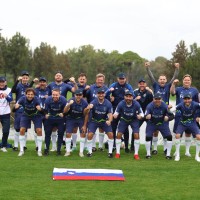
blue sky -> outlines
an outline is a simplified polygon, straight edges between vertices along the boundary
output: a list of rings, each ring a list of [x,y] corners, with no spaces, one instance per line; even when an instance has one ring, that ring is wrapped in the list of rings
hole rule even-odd
[[[17,31],[30,40],[30,47],[34,48],[40,45],[41,42],[46,42],[51,45],[57,47],[58,52],[83,45],[91,44],[98,49],[105,49],[108,53],[113,50],[117,50],[121,53],[129,50],[138,53],[141,57],[152,60],[159,56],[163,56],[167,58],[171,58],[171,54],[180,40],[184,40],[188,46],[195,42],[199,45],[200,41],[199,10],[200,1],[196,0],[104,0],[17,0],[5,0],[1,2],[0,21],[1,35],[10,39]]]

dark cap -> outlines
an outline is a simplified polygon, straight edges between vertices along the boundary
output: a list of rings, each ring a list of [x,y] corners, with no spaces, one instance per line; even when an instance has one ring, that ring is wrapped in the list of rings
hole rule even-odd
[[[99,87],[101,88],[98,88],[97,93],[105,93],[105,89],[103,87]]]
[[[75,95],[79,94],[82,95],[83,93],[84,92],[80,89],[77,89],[74,93]]]
[[[162,99],[162,97],[160,93],[156,93],[154,96],[154,99]]]
[[[191,99],[192,97],[189,93],[185,93],[187,94],[184,94],[183,99],[187,98]]]
[[[29,75],[28,71],[25,71],[25,70],[21,72],[21,76],[25,76],[23,75],[29,76]]]
[[[40,81],[44,81],[47,82],[47,79],[44,77],[40,77],[39,79],[39,83]]]
[[[140,79],[138,82],[138,83],[143,82],[145,83],[146,81],[144,79]]]
[[[131,91],[127,90],[125,93],[125,97],[127,95],[132,95],[133,97],[133,93]]]
[[[2,76],[0,78],[0,82],[5,82],[6,80],[6,78]]]
[[[125,73],[119,73],[118,76],[118,78],[122,78],[125,79],[126,77]]]

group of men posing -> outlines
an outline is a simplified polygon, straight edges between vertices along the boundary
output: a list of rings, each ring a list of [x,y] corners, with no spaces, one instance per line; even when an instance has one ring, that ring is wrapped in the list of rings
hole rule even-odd
[[[80,135],[80,145],[79,156],[83,157],[84,148],[87,146],[87,156],[91,157],[96,150],[96,136],[95,132],[99,127],[99,150],[103,152],[103,144],[105,132],[108,137],[108,157],[112,159],[114,150],[116,150],[115,158],[120,158],[120,148],[122,141],[122,137],[124,137],[125,147],[125,151],[129,152],[128,144],[129,128],[130,125],[132,132],[131,150],[134,151],[134,159],[140,159],[138,152],[140,144],[139,129],[143,122],[146,122],[146,158],[150,159],[152,154],[157,154],[158,133],[162,133],[166,159],[172,159],[171,155],[172,143],[172,135],[169,128],[169,121],[174,119],[173,111],[176,112],[174,127],[176,152],[175,153],[175,161],[180,161],[180,143],[183,132],[185,132],[186,156],[191,156],[189,151],[191,143],[191,135],[196,138],[196,153],[195,160],[200,161],[199,153],[200,149],[200,131],[197,123],[199,120],[199,93],[197,89],[191,86],[192,78],[188,74],[183,77],[183,86],[175,87],[178,82],[179,63],[174,63],[175,69],[173,78],[167,84],[167,79],[165,75],[160,75],[157,82],[150,70],[150,63],[146,61],[145,65],[148,74],[152,82],[153,91],[148,87],[144,79],[138,80],[138,87],[135,91],[127,81],[124,73],[118,74],[117,81],[107,87],[104,83],[106,77],[102,74],[96,74],[96,83],[92,85],[87,85],[87,79],[86,74],[80,73],[77,83],[73,77],[63,82],[63,77],[61,72],[56,72],[54,81],[48,85],[45,77],[35,78],[29,85],[29,72],[23,71],[18,79],[12,89],[8,88],[5,77],[0,77],[0,120],[3,128],[2,145],[1,151],[6,152],[7,141],[10,127],[10,108],[9,104],[12,100],[12,93],[16,93],[16,103],[14,107],[15,116],[14,129],[15,127],[14,145],[13,150],[18,151],[18,142],[21,150],[17,156],[23,156],[26,148],[26,143],[27,131],[31,126],[31,121],[33,122],[35,130],[35,138],[36,148],[38,156],[42,156],[42,124],[44,125],[45,137],[45,146],[44,155],[48,157],[49,151],[57,151],[57,155],[61,155],[61,148],[63,141],[63,137],[65,138],[66,150],[65,156],[70,156],[72,151],[76,149],[77,130],[79,127]],[[172,108],[169,104],[170,93],[176,96],[176,107]],[[72,92],[72,97],[67,101],[66,97],[68,91]],[[50,143],[52,137],[52,149],[50,150]],[[151,143],[154,145],[151,153]],[[33,90],[33,83],[36,84]],[[74,142],[71,147],[71,140]]]

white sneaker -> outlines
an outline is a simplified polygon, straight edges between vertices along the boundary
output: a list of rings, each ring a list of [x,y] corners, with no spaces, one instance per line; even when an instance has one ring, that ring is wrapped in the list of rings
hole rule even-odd
[[[7,150],[4,146],[3,148],[1,148],[2,153],[3,152],[7,152]]]
[[[19,156],[23,156],[24,155],[24,151],[20,151],[18,155]]]
[[[176,150],[175,153],[173,154],[174,158],[177,154]]]
[[[37,152],[37,153],[40,158],[42,156],[42,152],[40,151]]]
[[[53,152],[57,151],[57,149],[52,147],[53,148],[49,151]]]
[[[200,162],[200,157],[199,156],[195,156],[195,160],[198,162]]]
[[[70,152],[66,152],[64,156],[66,157],[70,156]]]
[[[84,157],[84,155],[81,151],[79,154],[80,157]]]
[[[175,161],[180,161],[180,156],[178,155],[175,156]]]
[[[191,155],[188,151],[187,153],[186,151],[185,156],[190,157],[191,157]]]

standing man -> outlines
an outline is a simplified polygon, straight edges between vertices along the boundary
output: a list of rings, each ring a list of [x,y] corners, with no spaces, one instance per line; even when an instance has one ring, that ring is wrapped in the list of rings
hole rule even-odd
[[[38,98],[38,97],[35,96],[35,92],[34,89],[30,88],[27,88],[25,92],[25,96],[22,96],[17,102],[15,106],[15,110],[20,109],[21,106],[23,109],[23,113],[20,119],[20,134],[19,138],[20,144],[20,151],[18,155],[18,156],[22,156],[24,155],[24,151],[25,133],[27,129],[31,126],[31,121],[33,121],[37,135],[38,152],[38,156],[42,156],[42,118],[38,111],[41,111],[40,102]]]
[[[123,73],[119,73],[117,78],[117,82],[112,83],[106,93],[107,96],[110,96],[110,100],[112,104],[113,108],[113,112],[115,112],[116,108],[120,101],[121,101],[125,98],[124,97],[126,91],[131,91],[133,94],[133,89],[131,85],[127,83],[126,75]],[[114,139],[114,148],[116,148],[116,134],[117,126],[119,121],[120,115],[117,119],[114,118],[112,122],[112,127]],[[128,126],[124,135],[125,145],[125,152],[129,153],[128,143],[129,145],[129,135]]]
[[[113,134],[111,124],[113,118],[112,115],[112,104],[106,99],[105,98],[105,89],[103,88],[99,88],[97,91],[97,98],[96,98],[87,106],[86,111],[89,112],[90,119],[88,125],[88,138],[87,142],[88,152],[87,156],[90,157],[92,156],[92,139],[95,134],[97,128],[101,128],[108,136],[108,157],[111,158],[113,157],[112,151],[113,149]]]
[[[0,120],[2,127],[2,140],[1,151],[6,152],[7,152],[6,147],[7,149],[7,142],[9,134],[10,128],[10,111],[11,113],[10,107],[10,103],[12,100],[12,96],[11,89],[7,87],[6,82],[6,78],[4,77],[0,77]]]
[[[120,150],[121,140],[122,134],[127,134],[126,130],[128,127],[130,125],[132,129],[134,140],[134,144],[135,150],[134,155],[134,159],[138,160],[140,159],[138,154],[140,142],[139,141],[139,121],[144,115],[140,105],[139,104],[136,100],[133,100],[133,93],[130,91],[126,91],[125,93],[124,100],[121,101],[118,105],[113,116],[116,120],[117,119],[119,115],[120,117],[118,125],[118,132],[116,138],[116,153],[115,158],[120,158]]]
[[[64,109],[64,113],[67,113],[66,120],[66,142],[65,140],[66,146],[66,152],[65,156],[70,156],[71,136],[74,129],[78,127],[80,132],[80,150],[79,155],[80,157],[84,157],[84,154],[83,154],[85,139],[87,127],[88,117],[88,113],[86,116],[86,108],[88,105],[88,104],[83,98],[83,91],[79,89],[77,90],[76,90],[74,94],[75,96],[70,99]]]
[[[59,87],[52,90],[52,95],[48,97],[45,101],[45,105],[44,109],[46,121],[45,119],[45,140],[46,148],[44,152],[44,155],[48,156],[49,154],[50,138],[54,127],[57,127],[58,131],[57,150],[57,155],[61,155],[61,146],[62,144],[65,127],[64,122],[65,124],[65,120],[63,112],[66,105],[67,101],[65,97],[61,96]]]
[[[167,141],[166,147],[167,147],[166,159],[172,159],[171,155],[172,141],[172,136],[169,127],[169,122],[168,124],[169,118],[169,114],[168,107],[162,100],[162,96],[160,93],[156,93],[154,96],[153,100],[154,101],[149,104],[148,105],[145,113],[145,117],[148,121],[147,120],[146,135],[146,145],[145,143],[147,153],[146,157],[147,159],[151,158],[150,148],[153,134],[156,130],[160,131],[164,139],[168,140]]]

